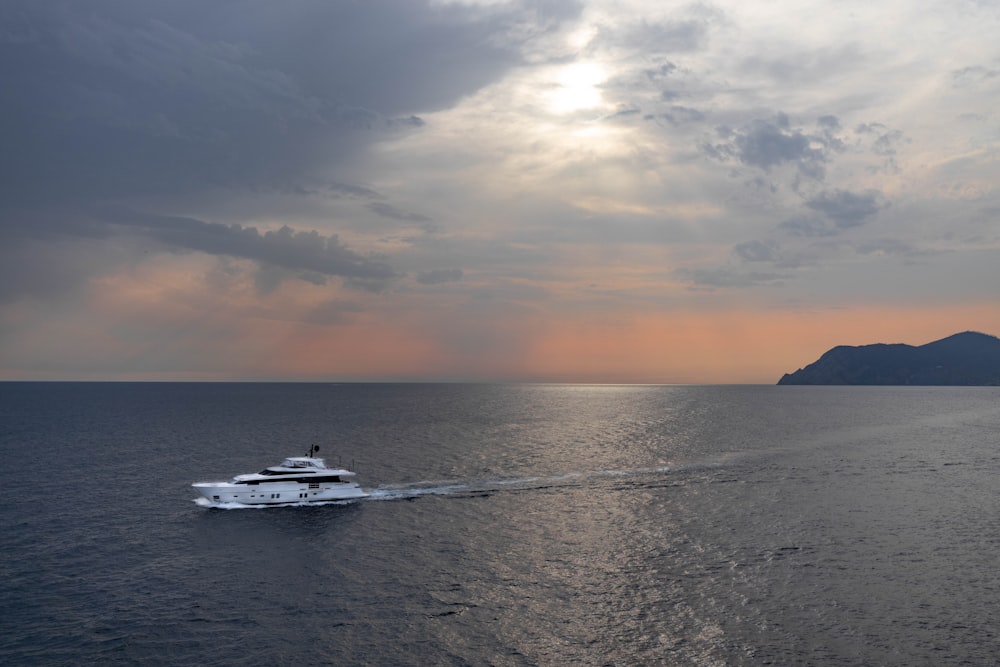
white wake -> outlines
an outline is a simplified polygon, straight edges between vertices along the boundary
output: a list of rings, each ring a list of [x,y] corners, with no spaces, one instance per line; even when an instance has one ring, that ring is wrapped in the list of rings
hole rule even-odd
[[[564,473],[550,476],[534,476],[514,478],[484,479],[463,481],[455,480],[424,481],[405,484],[382,485],[366,491],[370,494],[365,500],[407,500],[429,495],[443,496],[454,495],[482,495],[505,491],[522,491],[574,485],[601,478],[617,478],[663,474],[670,471],[670,467],[665,467],[641,468],[623,470],[602,470]]]

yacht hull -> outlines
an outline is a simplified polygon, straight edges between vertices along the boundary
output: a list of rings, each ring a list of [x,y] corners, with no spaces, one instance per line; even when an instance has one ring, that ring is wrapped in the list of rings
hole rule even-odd
[[[277,482],[253,485],[222,482],[201,482],[191,485],[202,497],[212,503],[237,503],[245,505],[267,505],[298,504],[314,502],[324,502],[364,498],[368,495],[354,482],[307,483],[295,481]]]

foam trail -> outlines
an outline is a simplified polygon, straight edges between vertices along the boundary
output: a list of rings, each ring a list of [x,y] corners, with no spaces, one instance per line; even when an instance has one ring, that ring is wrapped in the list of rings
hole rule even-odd
[[[601,470],[582,472],[572,472],[549,476],[534,476],[518,478],[469,480],[470,481],[446,480],[416,482],[411,484],[384,485],[368,490],[367,500],[409,500],[428,495],[444,496],[453,495],[486,495],[496,492],[510,490],[520,491],[547,488],[555,486],[568,486],[598,478],[615,478],[661,474],[671,471],[669,466],[620,470]]]

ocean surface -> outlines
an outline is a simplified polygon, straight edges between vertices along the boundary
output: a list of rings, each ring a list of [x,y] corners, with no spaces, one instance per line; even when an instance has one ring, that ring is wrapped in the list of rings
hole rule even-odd
[[[375,384],[188,384],[0,383],[0,665],[996,665],[1000,661],[1000,388]],[[345,504],[257,509],[205,509],[195,504],[191,482],[230,478],[305,452],[316,443],[329,463],[353,463],[370,498]]]

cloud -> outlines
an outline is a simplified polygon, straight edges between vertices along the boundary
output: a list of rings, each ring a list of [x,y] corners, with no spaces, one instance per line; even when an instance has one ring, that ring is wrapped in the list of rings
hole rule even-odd
[[[680,53],[694,51],[702,46],[707,36],[709,24],[705,17],[696,16],[670,20],[636,22],[612,28],[602,28],[593,45],[597,47],[636,51],[648,56],[667,53]],[[669,72],[660,67],[659,75]]]
[[[678,70],[678,66],[672,62],[668,61],[655,68],[646,68],[642,70],[642,73],[649,81],[658,83],[667,77],[672,75]]]
[[[839,231],[836,227],[832,227],[825,219],[817,216],[797,216],[779,223],[778,228],[795,236],[816,237],[832,236],[836,235]]]
[[[917,250],[912,244],[901,239],[885,238],[880,238],[861,242],[856,244],[855,248],[858,253],[864,255],[894,255],[913,256],[919,254]]]
[[[641,109],[634,106],[619,105],[616,111],[602,118],[605,121],[616,121],[627,120],[631,118],[638,117],[641,113]]]
[[[987,82],[1000,76],[1000,69],[978,65],[973,65],[953,70],[951,74],[953,81],[953,85],[956,87],[975,86]]]
[[[23,298],[59,301],[59,296],[76,289],[85,283],[88,276],[95,274],[120,261],[119,249],[103,241],[93,242],[86,239],[59,240],[27,238],[19,240],[18,244],[0,243],[0,303],[9,303]]]
[[[758,168],[767,171],[786,164],[794,166],[801,175],[820,181],[825,177],[825,167],[832,154],[842,149],[843,143],[834,133],[839,127],[839,123],[835,117],[827,115],[820,117],[816,130],[810,132],[800,127],[793,127],[787,114],[780,113],[769,119],[755,119],[736,129],[724,126],[717,129],[717,133],[723,141],[703,144],[703,149],[710,157],[722,161],[736,161],[744,165]]]
[[[462,279],[464,274],[461,269],[436,269],[417,274],[417,280],[420,284],[431,285],[458,281]]]
[[[263,264],[293,270],[347,278],[372,287],[385,284],[399,277],[387,264],[375,258],[358,254],[342,244],[336,235],[324,236],[315,231],[295,231],[286,225],[275,231],[259,232],[256,228],[207,222],[191,218],[161,216],[138,213],[118,213],[107,215],[115,224],[135,230],[144,235],[172,247],[183,248],[214,254],[255,260]]]
[[[836,116],[830,115],[819,116],[817,120],[817,126],[829,132],[835,132],[841,129],[841,125],[839,120]]]
[[[870,147],[872,153],[885,159],[880,169],[888,173],[899,173],[900,169],[897,160],[897,154],[900,146],[909,142],[901,130],[891,129],[880,123],[861,123],[855,129],[855,133],[859,135],[873,137]],[[879,171],[879,168],[875,168],[870,171]]]
[[[747,73],[764,75],[778,85],[785,86],[800,86],[829,81],[855,68],[868,66],[867,56],[859,50],[855,43],[831,47],[810,48],[806,50],[784,52],[777,56],[771,55],[752,55],[742,62],[742,69]]]
[[[860,193],[854,193],[844,190],[835,190],[831,192],[824,192],[806,201],[806,206],[825,215],[832,220],[838,229],[846,229],[862,225],[871,217],[878,213],[883,206],[881,193],[874,189],[870,189]]]
[[[772,272],[750,271],[742,271],[727,267],[717,267],[713,268],[680,269],[675,273],[680,279],[692,283],[697,287],[720,288],[745,288],[762,285],[775,285],[786,279],[787,275]]]
[[[672,105],[668,111],[661,115],[672,124],[677,125],[700,122],[705,120],[706,116],[703,112],[697,109],[678,105]]]
[[[859,193],[837,189],[830,191],[823,191],[816,195],[805,200],[804,205],[816,214],[796,215],[777,225],[779,229],[797,236],[816,237],[825,237],[834,236],[863,225],[889,205],[879,190],[868,189]]]
[[[323,186],[323,190],[332,196],[340,198],[359,199],[382,199],[383,197],[380,193],[365,187],[347,183],[331,182]]]
[[[407,222],[420,222],[425,223],[433,220],[425,215],[400,210],[394,206],[381,202],[372,202],[367,205],[367,208],[381,217],[392,220]]]
[[[748,262],[752,262],[773,261],[777,259],[776,246],[756,240],[736,244],[738,245],[734,246],[734,253],[741,259]]]

